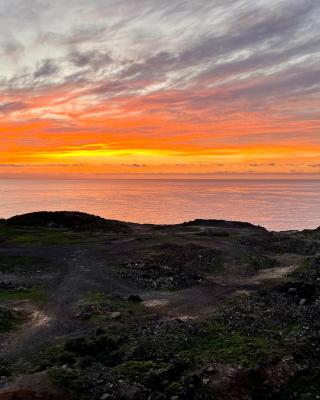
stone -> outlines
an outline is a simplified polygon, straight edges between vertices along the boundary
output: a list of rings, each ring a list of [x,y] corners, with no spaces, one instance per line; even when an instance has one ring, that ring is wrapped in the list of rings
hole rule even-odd
[[[112,312],[110,315],[110,319],[120,319],[122,315],[122,313],[120,312]]]
[[[306,303],[306,299],[304,298],[300,300],[299,304],[300,306],[304,306]]]
[[[112,397],[111,396],[109,393],[106,393],[104,394],[100,397],[100,400],[106,400]]]

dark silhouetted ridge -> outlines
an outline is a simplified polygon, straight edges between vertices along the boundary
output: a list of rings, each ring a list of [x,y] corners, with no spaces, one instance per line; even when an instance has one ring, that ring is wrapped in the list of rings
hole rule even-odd
[[[200,226],[211,227],[237,229],[247,229],[266,230],[265,228],[260,226],[245,222],[233,221],[220,220],[212,219],[207,220],[203,219],[194,219],[196,220],[186,222],[181,225],[188,226]]]
[[[6,220],[5,223],[11,226],[44,227],[63,228],[74,230],[87,231],[104,231],[125,232],[130,230],[130,224],[123,222],[112,220],[108,220],[98,216],[91,215],[86,213],[78,212],[61,211],[53,212],[44,211],[40,212],[31,213],[15,216]]]

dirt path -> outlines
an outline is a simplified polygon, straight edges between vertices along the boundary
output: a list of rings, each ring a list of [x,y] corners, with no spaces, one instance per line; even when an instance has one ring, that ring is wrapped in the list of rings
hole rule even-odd
[[[23,350],[30,351],[40,343],[49,342],[68,334],[88,330],[88,324],[75,318],[77,304],[89,293],[95,291],[104,291],[111,294],[116,293],[127,295],[137,292],[134,288],[114,275],[107,262],[99,260],[95,255],[96,249],[86,249],[82,248],[66,249],[62,248],[54,249],[45,249],[45,255],[54,254],[57,262],[60,266],[60,271],[52,279],[52,287],[47,289],[48,297],[45,305],[37,307],[29,301],[14,302],[14,306],[27,312],[29,316],[28,321],[17,330],[0,336],[0,356],[7,355],[13,356]]]
[[[13,305],[13,309],[22,310],[28,314],[28,321],[21,326],[18,330],[11,332],[4,336],[4,340],[0,343],[0,356],[2,356],[20,351],[23,347],[30,337],[34,337],[41,331],[47,328],[50,322],[51,317],[42,310],[33,305],[30,301],[25,301],[16,303]]]
[[[256,275],[250,277],[234,279],[235,278],[218,278],[210,276],[205,284],[175,292],[152,292],[145,294],[144,299],[145,306],[162,314],[164,318],[168,318],[195,319],[204,318],[213,313],[226,299],[237,296],[249,294],[263,286],[268,281],[276,281],[294,270],[296,266],[290,266],[274,268],[261,271]]]

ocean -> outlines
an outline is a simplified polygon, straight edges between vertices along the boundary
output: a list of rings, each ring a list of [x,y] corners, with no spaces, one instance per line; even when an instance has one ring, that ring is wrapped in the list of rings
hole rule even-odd
[[[320,226],[320,180],[231,180],[169,179],[153,180],[149,179],[89,180],[47,180],[9,179],[0,181],[0,217],[6,218],[14,215],[41,210],[73,210],[91,213],[107,218],[140,223],[173,224],[200,218],[207,219],[222,219],[244,221],[261,225],[270,230],[312,229]]]

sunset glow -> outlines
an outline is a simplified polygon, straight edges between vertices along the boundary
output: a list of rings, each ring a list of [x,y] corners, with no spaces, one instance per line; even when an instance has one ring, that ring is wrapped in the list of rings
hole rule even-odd
[[[18,0],[8,1],[0,0],[0,49],[1,59],[0,84],[0,176],[103,176],[107,174],[259,174],[306,174],[320,176],[320,49],[317,27],[320,16],[320,2],[313,0],[245,0],[223,1],[94,0],[60,1],[51,2]]]

